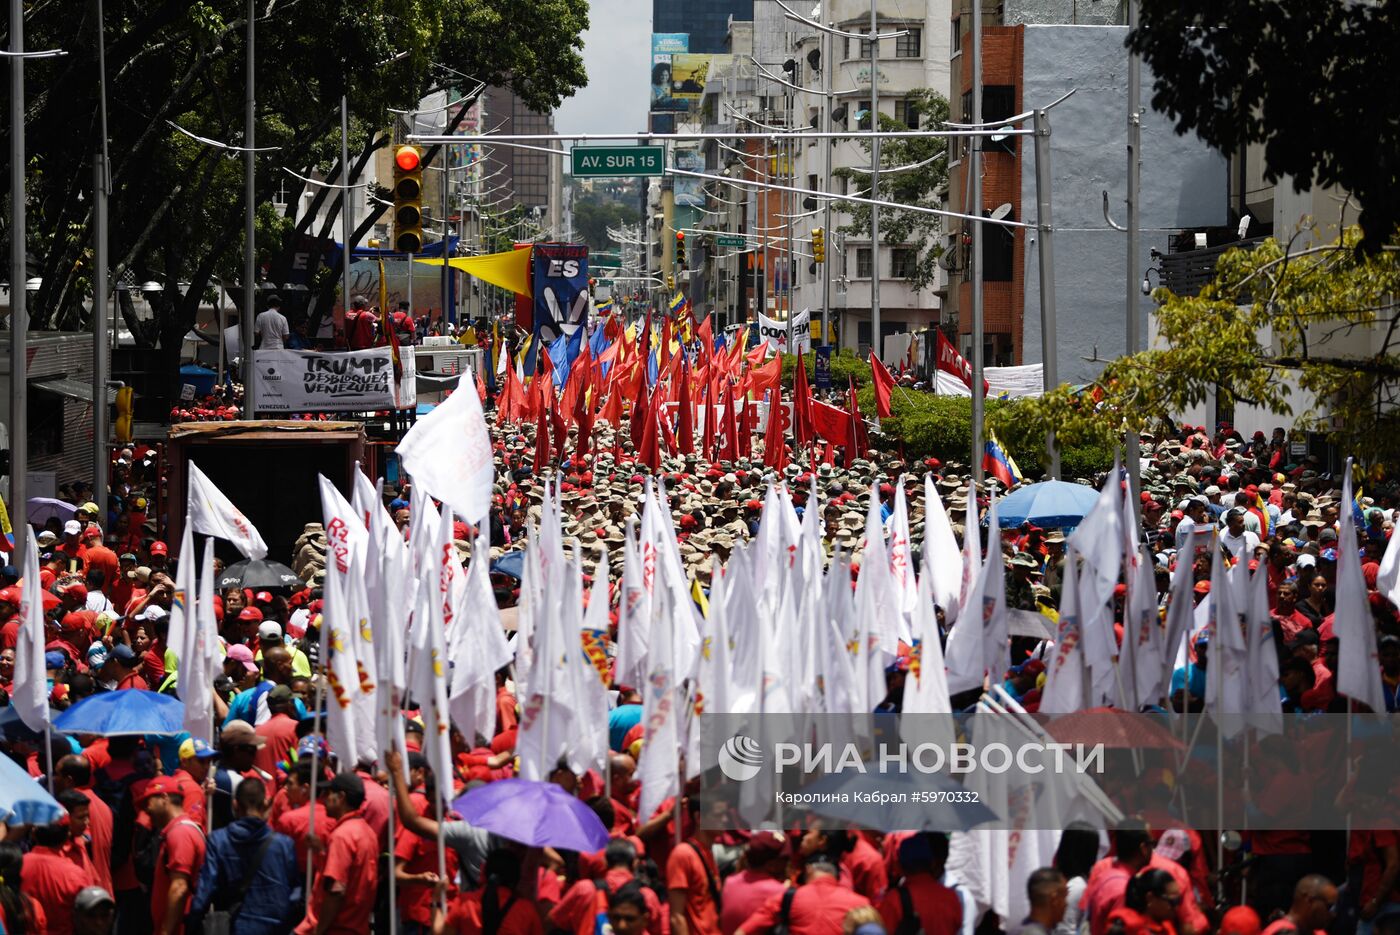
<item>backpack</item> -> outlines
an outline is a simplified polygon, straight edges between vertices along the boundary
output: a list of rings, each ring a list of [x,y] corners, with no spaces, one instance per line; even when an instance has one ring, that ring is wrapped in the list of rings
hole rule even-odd
[[[772,935],[790,935],[791,929],[791,914],[792,904],[797,891],[796,887],[790,887],[784,892],[781,902],[778,916],[771,930]]]
[[[706,876],[708,888],[717,913],[721,910],[722,906],[721,894],[714,875],[710,868],[710,864],[706,859],[706,855],[699,846],[688,839],[685,843],[691,848],[699,859]]]
[[[901,912],[901,920],[893,935],[923,935],[923,929],[922,924],[914,908],[911,895],[907,887],[901,883],[896,888],[900,900]]]

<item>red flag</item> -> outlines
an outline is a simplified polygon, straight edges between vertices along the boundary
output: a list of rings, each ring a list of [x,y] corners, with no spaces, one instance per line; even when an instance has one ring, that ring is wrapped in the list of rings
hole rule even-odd
[[[782,424],[782,402],[780,392],[774,391],[770,397],[767,424],[764,439],[764,465],[780,473],[788,463],[788,456]]]
[[[484,381],[480,373],[474,373],[476,388],[483,407],[488,399],[488,392]]]
[[[547,463],[549,458],[549,431],[544,408],[540,407],[536,423],[536,441],[532,465],[532,469],[535,474],[540,474]]]
[[[571,366],[560,401],[560,409],[572,417],[580,398],[584,393],[590,381],[591,375],[591,357],[587,343],[584,343],[580,353]]]
[[[949,373],[957,377],[971,390],[972,386],[972,368],[944,334],[940,331],[936,331],[936,369]],[[983,385],[983,395],[987,395],[990,386],[984,378]]]
[[[735,408],[735,397],[732,391],[722,393],[722,399],[717,397],[717,402],[723,401],[723,410],[725,422],[724,433],[724,439],[720,449],[719,460],[733,462],[739,458],[738,440],[740,431],[740,427]]]
[[[848,440],[850,432],[851,415],[847,410],[815,400],[811,404],[811,417],[815,434],[832,443],[843,444]]]
[[[752,367],[757,367],[763,363],[767,356],[768,350],[768,344],[765,339],[751,351],[744,355]]]
[[[863,457],[868,448],[868,438],[859,408],[857,392],[853,376],[849,378],[848,397],[852,420],[851,437],[853,446],[858,453],[854,457]],[[848,454],[847,467],[851,466],[852,455]]]
[[[712,463],[718,459],[716,449],[715,415],[716,411],[714,406],[716,383],[711,379],[704,388],[702,407],[703,405],[702,452],[705,458]]]
[[[805,353],[798,353],[794,377],[793,400],[793,442],[795,451],[813,442],[812,416],[812,400],[805,367]]]
[[[751,369],[748,375],[746,390],[756,396],[760,396],[765,392],[778,390],[782,366],[782,357],[774,356],[768,363]]]
[[[631,396],[632,408],[630,416],[630,430],[633,447],[639,447],[646,429],[647,413],[651,406],[651,396],[644,397],[640,394]]]
[[[598,417],[604,422],[610,425],[616,430],[620,429],[623,412],[622,394],[618,385],[614,384]]]
[[[892,414],[890,405],[894,382],[891,375],[880,360],[872,351],[870,357],[870,361],[876,406],[877,416],[881,418],[890,418]]]
[[[691,455],[695,454],[694,435],[694,414],[688,368],[680,374],[679,385],[679,418],[677,434],[677,448],[681,455]]]
[[[661,457],[659,448],[658,437],[657,413],[653,405],[638,400],[633,405],[642,413],[641,424],[641,433],[636,444],[637,455],[639,460],[655,472],[660,470]],[[637,426],[637,421],[634,417],[633,423],[634,431]],[[653,399],[657,398],[655,393]]]
[[[695,330],[696,335],[701,344],[702,351],[707,359],[713,353],[714,343],[713,331],[711,321],[711,317],[708,313],[704,319]]]

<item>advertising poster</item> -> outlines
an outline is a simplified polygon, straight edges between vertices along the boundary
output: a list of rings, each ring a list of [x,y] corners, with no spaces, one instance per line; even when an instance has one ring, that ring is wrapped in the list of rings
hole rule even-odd
[[[586,244],[543,243],[535,245],[532,253],[535,331],[541,343],[548,345],[563,334],[572,334],[575,329],[586,322],[591,302],[588,286],[588,248]]]
[[[653,33],[652,38],[651,77],[651,110],[665,112],[687,109],[686,100],[676,98],[673,92],[673,56],[688,52],[688,33]]]
[[[416,405],[416,372],[413,346],[402,346],[401,351],[402,375],[395,381],[391,348],[385,346],[356,351],[325,353],[297,350],[256,350],[254,356],[258,377],[254,382],[256,409],[267,412],[369,411],[408,408]]]
[[[672,98],[682,102],[699,100],[703,94],[712,56],[708,54],[694,53],[678,54],[671,55],[671,76]]]
[[[702,187],[704,183],[703,179],[679,176],[673,178],[674,205],[701,208],[705,207],[705,200]],[[704,157],[698,146],[678,146],[672,150],[674,168],[687,171],[704,172]]]

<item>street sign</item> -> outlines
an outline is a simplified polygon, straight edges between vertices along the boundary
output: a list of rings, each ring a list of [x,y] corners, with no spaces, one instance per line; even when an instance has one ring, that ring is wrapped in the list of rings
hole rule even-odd
[[[718,236],[716,239],[716,245],[723,247],[741,247],[745,246],[746,241],[744,237],[740,236]]]
[[[640,145],[636,146],[592,147],[575,146],[572,150],[572,173],[574,177],[589,178],[659,176],[663,174],[665,166],[664,147],[660,145]]]

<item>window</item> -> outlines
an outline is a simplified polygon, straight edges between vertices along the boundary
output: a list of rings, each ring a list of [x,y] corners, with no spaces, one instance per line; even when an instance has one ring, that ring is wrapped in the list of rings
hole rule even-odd
[[[818,175],[814,173],[807,176],[807,189],[814,191],[819,190],[818,185]]]
[[[28,452],[30,457],[58,456],[63,454],[63,442],[65,426],[65,398],[51,391],[30,386],[26,401],[28,428]]]
[[[952,45],[951,50],[953,55],[960,53],[962,48],[962,16],[955,16],[952,21],[951,40]]]
[[[921,56],[921,27],[906,27],[906,35],[896,37],[896,58],[917,58]]]
[[[990,282],[1010,282],[1013,278],[1014,229],[1000,224],[984,224],[982,241],[983,275],[984,280]],[[1014,211],[1006,216],[1008,220],[1015,220]],[[990,216],[990,212],[983,211],[984,216]]]
[[[892,249],[892,265],[891,278],[898,279],[908,279],[914,277],[917,260],[917,249],[909,247],[897,247]]]
[[[858,247],[856,251],[856,273],[855,278],[868,279],[872,277],[873,270],[872,251],[870,247]]]
[[[987,85],[983,87],[983,110],[982,117],[984,122],[991,123],[1008,119],[1015,114],[1015,86]],[[982,143],[984,151],[1015,153],[1015,137],[1007,137],[996,142],[989,137]]]
[[[872,102],[868,99],[863,100],[853,101],[850,105],[857,116],[857,129],[862,130],[870,130],[872,126],[871,118]]]
[[[914,99],[896,99],[894,108],[896,120],[906,125],[911,129],[919,129],[919,113]]]
[[[837,176],[835,179],[835,190],[837,194],[844,196],[849,194],[849,179],[844,176]]]
[[[871,41],[867,39],[854,40],[849,37],[845,38],[845,55],[846,59],[857,58],[864,60],[868,60],[871,55]],[[854,45],[858,40],[859,44],[859,50],[853,54]],[[869,35],[868,30],[857,30],[857,31]]]

